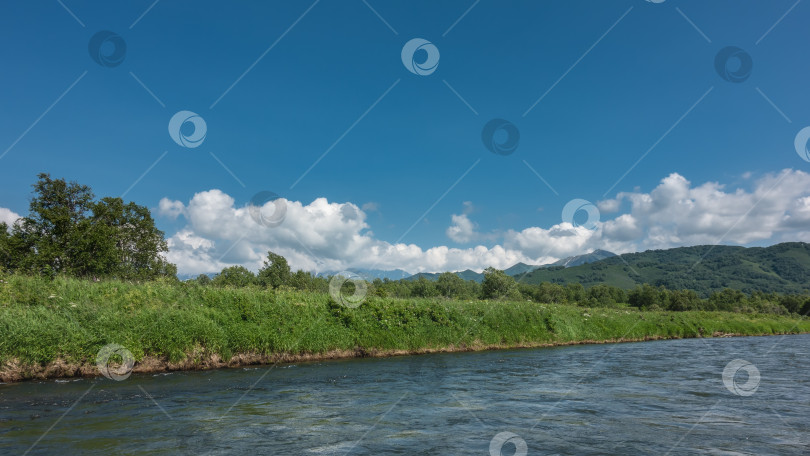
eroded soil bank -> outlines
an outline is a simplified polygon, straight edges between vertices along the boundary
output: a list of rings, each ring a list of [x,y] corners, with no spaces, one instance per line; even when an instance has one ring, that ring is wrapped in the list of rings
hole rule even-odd
[[[642,338],[626,338],[602,340],[587,339],[571,341],[490,345],[481,344],[450,346],[436,349],[430,348],[414,350],[394,349],[373,349],[335,350],[319,353],[283,353],[267,355],[252,353],[236,354],[226,361],[216,354],[189,353],[182,362],[170,362],[167,357],[162,358],[147,356],[134,364],[131,372],[144,374],[176,371],[202,370],[317,361],[356,358],[380,358],[438,353],[471,352],[478,351],[549,347],[592,344],[622,343],[678,339],[683,337],[647,336]],[[0,370],[0,382],[9,383],[31,380],[40,380],[77,377],[95,377],[101,375],[97,365],[90,363],[72,363],[58,359],[45,365],[28,364],[15,360],[5,363]],[[710,337],[770,336],[799,333],[738,334],[717,332]],[[116,369],[118,365],[110,365],[110,369]]]

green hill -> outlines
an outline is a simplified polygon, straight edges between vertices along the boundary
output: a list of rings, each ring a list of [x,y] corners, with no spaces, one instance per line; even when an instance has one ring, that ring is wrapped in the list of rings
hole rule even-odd
[[[466,281],[471,280],[478,282],[482,282],[484,277],[483,273],[478,273],[469,269],[465,270],[456,272],[454,273],[461,278]],[[421,276],[431,281],[436,281],[441,273],[431,273],[425,272],[423,273],[418,273],[404,279],[407,280],[418,280]]]
[[[606,284],[628,289],[644,283],[674,289],[691,289],[705,296],[714,291],[730,288],[749,293],[753,291],[789,293],[807,293],[810,289],[810,243],[791,242],[768,247],[702,246],[686,247],[663,250],[654,250],[611,257],[592,263],[571,267],[554,266],[535,270],[525,275],[520,282],[534,284],[543,282],[562,283],[578,282],[587,287],[599,284]]]

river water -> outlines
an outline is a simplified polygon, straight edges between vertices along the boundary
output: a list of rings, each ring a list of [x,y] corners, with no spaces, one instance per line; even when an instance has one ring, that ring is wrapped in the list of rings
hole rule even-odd
[[[131,376],[127,380],[91,379],[0,384],[0,454],[220,454],[487,455],[708,454],[719,455],[810,454],[810,335],[785,336],[682,340],[336,361],[267,367]]]

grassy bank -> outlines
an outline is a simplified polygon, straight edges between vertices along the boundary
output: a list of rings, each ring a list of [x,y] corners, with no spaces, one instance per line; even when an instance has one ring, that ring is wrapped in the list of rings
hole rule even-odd
[[[229,366],[272,361],[370,355],[375,356],[433,351],[534,346],[569,343],[714,336],[724,334],[751,335],[810,332],[810,318],[714,312],[642,312],[628,308],[589,308],[521,302],[481,301],[449,301],[441,299],[393,299],[370,297],[359,307],[353,310],[334,303],[327,294],[270,291],[255,289],[227,289],[158,282],[139,285],[119,282],[90,282],[71,279],[50,280],[9,275],[0,286],[0,381],[15,381],[24,379],[98,374],[94,357],[105,344],[117,343],[130,350],[136,361],[135,372]]]

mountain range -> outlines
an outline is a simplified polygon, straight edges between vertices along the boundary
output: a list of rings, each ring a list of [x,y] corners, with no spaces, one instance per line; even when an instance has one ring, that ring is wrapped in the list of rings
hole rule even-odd
[[[504,270],[505,273],[518,279],[535,270],[554,266],[569,267],[585,264],[611,257],[617,254],[602,250],[596,250],[591,253],[565,258],[553,263],[544,265],[530,265],[520,262]],[[483,273],[479,273],[468,269],[463,271],[455,272],[455,274],[465,280],[472,280],[478,282],[482,282],[484,277]],[[406,278],[408,280],[416,280],[423,276],[429,280],[436,280],[441,273],[418,273]]]
[[[371,281],[378,278],[381,279],[387,278],[391,280],[398,280],[407,278],[412,275],[408,272],[400,269],[390,270],[355,268],[350,268],[345,271],[356,274],[366,280]],[[316,277],[330,277],[338,274],[343,271],[325,271],[317,274]]]

